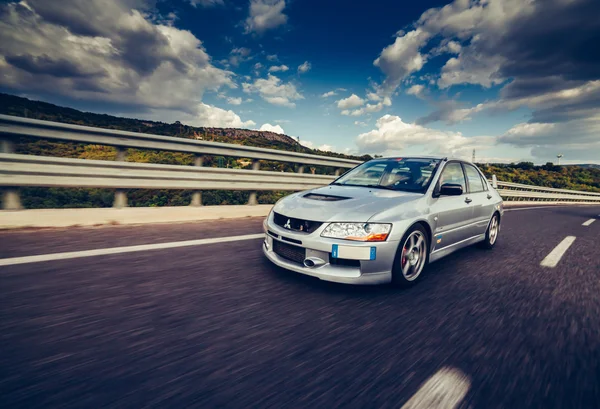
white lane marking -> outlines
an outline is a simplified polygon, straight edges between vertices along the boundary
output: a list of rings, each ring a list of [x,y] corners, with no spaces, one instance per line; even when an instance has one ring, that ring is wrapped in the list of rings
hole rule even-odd
[[[593,219],[593,218],[588,220],[581,225],[585,226],[589,226],[597,219]]]
[[[437,373],[430,377],[401,409],[455,409],[465,397],[470,387],[470,381],[467,376],[457,369],[451,368],[442,368]]]
[[[214,238],[191,240],[174,242],[151,244],[88,250],[48,254],[0,259],[0,266],[5,266],[30,263],[88,257],[127,253],[154,250],[203,245],[208,244],[222,243],[263,238],[265,234],[254,234]]]
[[[572,245],[576,238],[575,236],[567,236],[543,259],[540,265],[544,267],[555,267],[569,248]]]

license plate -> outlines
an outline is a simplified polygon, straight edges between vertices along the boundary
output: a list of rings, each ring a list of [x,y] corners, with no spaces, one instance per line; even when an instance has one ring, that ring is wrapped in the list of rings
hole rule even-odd
[[[332,258],[339,258],[355,260],[376,260],[376,247],[370,247],[348,246],[333,244],[332,247]]]

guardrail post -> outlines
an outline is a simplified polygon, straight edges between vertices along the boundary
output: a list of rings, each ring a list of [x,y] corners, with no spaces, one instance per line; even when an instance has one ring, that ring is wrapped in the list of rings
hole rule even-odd
[[[342,174],[343,169],[339,168],[338,168],[335,170],[335,174],[333,174],[337,177],[340,176],[341,172]]]
[[[115,194],[113,205],[114,208],[120,208],[127,207],[127,200],[126,191],[123,189],[116,189]],[[125,161],[126,159],[127,153],[125,149],[117,146],[117,149],[116,161]]]
[[[304,166],[302,165],[301,164],[298,168],[297,173],[301,173],[300,174],[304,173]]]
[[[195,191],[192,193],[192,197],[190,205],[195,207],[202,206],[202,192],[200,191]],[[194,166],[201,167],[203,166],[204,158],[204,156],[200,155],[196,155],[194,161]]]
[[[256,205],[258,204],[257,197],[257,192],[255,191],[251,191],[249,197],[248,201],[248,205]],[[253,160],[252,165],[252,170],[259,170],[260,168],[260,164],[259,160]]]
[[[11,188],[2,189],[2,209],[7,210],[18,210],[22,209],[22,207],[19,192],[15,187],[9,187]],[[2,153],[14,153],[14,145],[12,141],[8,139],[2,139],[0,142],[0,149]]]
[[[492,176],[492,187],[496,189],[498,188],[498,184],[496,175],[494,173]]]

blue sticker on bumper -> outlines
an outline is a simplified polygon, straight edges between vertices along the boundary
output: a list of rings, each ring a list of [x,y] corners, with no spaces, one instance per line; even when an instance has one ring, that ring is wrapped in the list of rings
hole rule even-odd
[[[370,260],[375,260],[376,258],[376,247],[371,247],[370,252]]]
[[[338,246],[337,244],[333,244],[332,247],[332,258],[338,258]]]

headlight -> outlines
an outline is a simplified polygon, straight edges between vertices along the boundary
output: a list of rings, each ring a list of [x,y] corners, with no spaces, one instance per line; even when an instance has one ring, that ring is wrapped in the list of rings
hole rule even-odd
[[[321,235],[322,237],[335,238],[349,240],[368,242],[378,242],[385,241],[387,238],[391,229],[391,224],[367,223],[330,223],[324,230]]]

